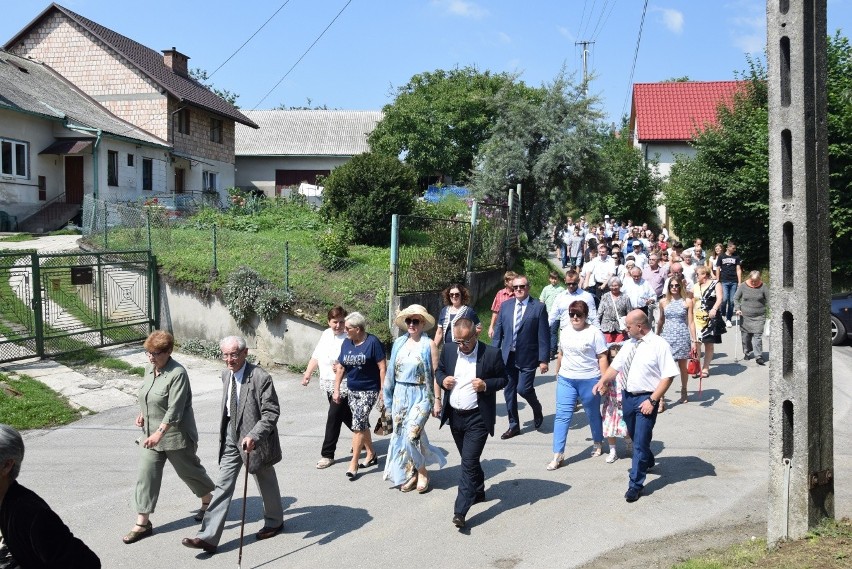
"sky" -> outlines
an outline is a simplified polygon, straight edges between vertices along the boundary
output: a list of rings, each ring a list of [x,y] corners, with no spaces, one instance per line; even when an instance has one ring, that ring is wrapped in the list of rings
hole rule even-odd
[[[766,0],[649,0],[637,53],[636,48],[645,0],[244,0],[240,2],[216,0],[62,0],[59,4],[157,51],[173,47],[190,57],[189,67],[206,69],[214,86],[240,94],[237,103],[244,110],[310,105],[353,110],[377,110],[392,102],[394,91],[418,72],[473,66],[482,71],[517,73],[528,86],[549,84],[563,67],[579,81],[583,74],[583,49],[577,42],[588,41],[587,69],[592,78],[588,93],[597,96],[607,121],[618,122],[629,109],[632,82],[655,82],[685,76],[692,80],[729,80],[747,68],[747,56],[762,59],[766,39]],[[0,36],[4,44],[50,4],[34,0],[1,0]],[[828,32],[840,29],[847,36],[852,25],[852,0],[828,0]],[[235,55],[240,46],[256,32],[255,36]]]

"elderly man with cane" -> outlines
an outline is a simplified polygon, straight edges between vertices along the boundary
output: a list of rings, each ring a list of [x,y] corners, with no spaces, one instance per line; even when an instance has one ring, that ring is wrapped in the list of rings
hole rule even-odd
[[[245,461],[249,473],[253,474],[263,501],[265,525],[255,536],[259,540],[273,537],[283,529],[283,513],[278,482],[273,465],[280,461],[282,456],[277,426],[280,412],[278,400],[271,376],[261,368],[246,361],[248,351],[244,338],[232,336],[222,340],[220,346],[227,369],[222,372],[223,391],[219,459],[220,468],[219,479],[209,507],[204,516],[201,528],[195,538],[183,538],[182,544],[190,548],[201,549],[208,553],[215,553],[220,540],[229,507],[241,468]]]
[[[635,502],[641,495],[647,471],[655,465],[655,459],[650,447],[659,404],[672,382],[674,376],[679,374],[679,368],[671,353],[668,342],[651,331],[647,315],[640,310],[634,310],[627,314],[627,330],[631,340],[626,342],[596,385],[592,389],[592,393],[606,393],[620,371],[623,375],[625,383],[622,387],[623,405],[623,417],[634,446],[633,459],[629,477],[629,487],[624,496],[627,502]]]

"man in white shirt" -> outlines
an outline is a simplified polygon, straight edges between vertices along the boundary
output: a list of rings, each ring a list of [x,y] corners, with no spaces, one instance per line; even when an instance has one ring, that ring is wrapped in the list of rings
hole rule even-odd
[[[671,353],[668,342],[652,332],[646,315],[637,309],[627,315],[627,330],[632,340],[625,344],[593,389],[593,393],[606,393],[620,371],[624,374],[625,387],[622,391],[623,401],[623,417],[634,446],[632,465],[629,476],[629,486],[625,496],[626,502],[635,502],[640,497],[648,469],[654,466],[655,460],[650,448],[659,404],[670,386],[675,375],[679,375],[679,368]]]
[[[630,278],[626,279],[622,286],[622,291],[629,299],[633,307],[642,310],[643,313],[648,314],[650,305],[651,306],[656,302],[656,293],[651,287],[649,283],[642,278],[642,270],[637,266],[633,266],[629,271]]]
[[[633,256],[636,264],[640,269],[644,269],[647,264],[647,258],[643,251],[644,251],[644,246],[641,240],[636,239],[631,242],[632,247],[629,254]]]
[[[688,248],[683,251],[683,253],[690,252],[695,262],[698,266],[706,264],[706,259],[705,252],[703,249],[703,240],[700,238],[696,238],[694,241],[693,247]]]
[[[594,291],[595,302],[599,302],[602,295],[607,289],[607,284],[616,271],[615,261],[608,254],[608,249],[606,243],[599,243],[597,248],[598,254],[596,258],[589,263],[588,269],[583,269],[586,273],[586,277],[583,287],[588,291],[591,287]]]
[[[570,324],[570,319],[568,313],[568,308],[573,301],[578,300],[585,301],[589,308],[587,321],[591,324],[598,326],[597,314],[594,297],[589,293],[579,287],[580,277],[577,272],[573,270],[568,270],[565,275],[565,282],[567,289],[559,294],[554,301],[552,307],[552,311],[548,313],[550,327],[559,320],[560,324],[560,329]]]

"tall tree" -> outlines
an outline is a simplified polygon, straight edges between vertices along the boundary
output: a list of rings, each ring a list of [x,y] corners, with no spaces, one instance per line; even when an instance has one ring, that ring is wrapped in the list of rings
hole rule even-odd
[[[190,77],[210,90],[215,94],[236,108],[239,108],[237,101],[239,97],[239,94],[228,90],[215,87],[209,79],[209,76],[207,71],[201,68],[194,68],[189,71]]]
[[[491,137],[483,145],[478,155],[473,178],[473,187],[478,195],[501,199],[507,189],[522,184],[521,228],[530,240],[538,237],[556,211],[567,201],[577,203],[604,187],[604,175],[600,167],[600,154],[598,128],[602,116],[596,105],[596,100],[585,96],[583,85],[576,83],[562,69],[551,84],[535,89],[502,89],[497,96],[497,111]]]
[[[481,72],[472,66],[448,71],[439,70],[417,74],[407,83],[396,90],[394,102],[383,107],[384,117],[369,136],[369,143],[373,152],[403,157],[406,163],[413,166],[421,180],[436,175],[448,175],[457,180],[464,180],[472,168],[473,160],[483,142],[489,138],[497,110],[495,106],[495,95],[502,89],[516,86],[514,75]]]

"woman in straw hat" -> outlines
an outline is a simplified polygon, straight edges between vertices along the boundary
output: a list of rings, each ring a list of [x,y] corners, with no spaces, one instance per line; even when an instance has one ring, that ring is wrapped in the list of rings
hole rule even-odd
[[[434,319],[423,306],[415,304],[401,310],[394,322],[407,332],[394,341],[383,390],[385,407],[390,410],[393,423],[393,431],[387,454],[384,477],[405,492],[416,489],[421,494],[429,491],[430,487],[426,465],[436,463],[443,467],[446,463],[443,454],[430,444],[424,430],[424,425],[432,412],[438,395],[435,391],[434,372],[438,362],[438,351],[435,343],[424,332],[434,327]]]

